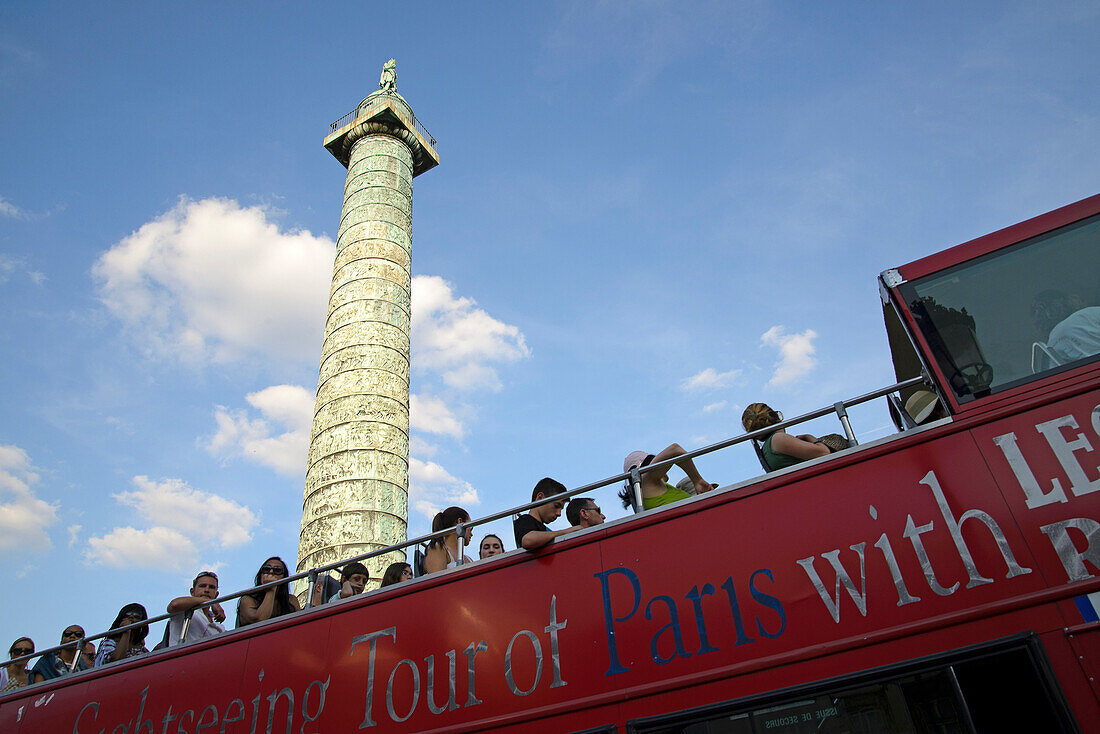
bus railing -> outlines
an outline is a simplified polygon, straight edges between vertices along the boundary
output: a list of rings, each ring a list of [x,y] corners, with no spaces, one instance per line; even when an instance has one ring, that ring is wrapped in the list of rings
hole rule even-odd
[[[82,638],[74,643],[65,643],[10,660],[4,665],[33,659],[74,647],[76,651],[69,669],[74,670],[86,642],[98,640],[146,625],[151,625],[183,615],[184,620],[178,640],[169,646],[183,644],[193,615],[205,608],[304,579],[308,580],[305,609],[313,608],[312,599],[319,575],[341,568],[350,563],[401,552],[408,548],[425,544],[453,533],[457,536],[457,565],[464,565],[464,530],[525,512],[552,502],[564,501],[581,494],[629,480],[634,492],[636,512],[642,512],[640,476],[649,472],[671,468],[676,463],[712,453],[737,444],[764,437],[778,430],[833,414],[837,416],[851,445],[859,445],[847,414],[847,409],[921,384],[934,389],[930,376],[924,372],[920,375],[753,431],[740,434],[669,459],[654,463],[571,489],[547,499],[536,500],[395,544],[315,567],[272,582],[258,585],[204,602],[184,612],[167,613],[111,630]]]

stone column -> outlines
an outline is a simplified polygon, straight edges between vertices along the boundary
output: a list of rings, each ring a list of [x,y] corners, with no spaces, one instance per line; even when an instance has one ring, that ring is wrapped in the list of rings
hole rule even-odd
[[[412,178],[439,163],[432,139],[419,127],[406,101],[392,89],[384,89],[367,97],[349,118],[355,118],[326,138],[325,145],[348,169],[320,365],[320,372],[307,466],[298,565],[303,570],[403,541],[406,537],[408,474]],[[367,562],[375,588],[387,563],[404,556],[392,555]]]

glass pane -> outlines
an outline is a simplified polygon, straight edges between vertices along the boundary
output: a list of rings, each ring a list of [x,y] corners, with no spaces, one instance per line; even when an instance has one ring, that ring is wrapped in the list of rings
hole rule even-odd
[[[958,399],[964,401],[1026,382],[1049,372],[1096,359],[1100,351],[1100,222],[1098,215],[951,269],[904,285],[900,289]]]
[[[684,724],[661,727],[650,731],[668,734],[744,734],[768,732],[774,734],[959,734],[967,732],[956,697],[945,672],[937,671],[910,676],[891,682],[880,682],[761,708]]]

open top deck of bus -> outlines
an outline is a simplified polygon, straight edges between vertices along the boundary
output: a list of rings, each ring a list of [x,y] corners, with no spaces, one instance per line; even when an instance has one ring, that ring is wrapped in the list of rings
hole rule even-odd
[[[898,433],[847,450],[573,534],[537,552],[517,551],[207,639],[15,691],[0,698],[2,732],[224,732],[627,731],[645,732],[1100,731],[1100,626],[1092,599],[1100,598],[1100,366],[1097,353],[1081,356],[1062,343],[1065,321],[1100,304],[1100,196],[1096,196],[882,274],[880,288],[897,383],[784,422],[793,424],[872,399],[889,399]],[[904,414],[905,400],[916,390],[935,391],[946,416],[918,426]],[[1051,290],[1078,307],[1052,330],[1038,324]],[[690,453],[699,455],[753,439],[747,433]],[[571,490],[574,495],[632,478],[624,474]],[[1077,347],[1088,342],[1087,319],[1076,324]]]

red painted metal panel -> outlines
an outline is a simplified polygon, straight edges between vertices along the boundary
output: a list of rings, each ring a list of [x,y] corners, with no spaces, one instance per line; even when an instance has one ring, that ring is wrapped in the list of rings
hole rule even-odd
[[[1029,434],[1037,423],[1071,413],[1088,421],[1096,392],[968,431],[949,425],[838,461],[628,522],[613,523],[537,555],[522,553],[250,629],[205,644],[86,674],[0,705],[4,731],[107,731],[136,724],[216,731],[265,731],[325,731],[356,728],[380,731],[470,731],[498,727],[538,730],[538,723],[565,730],[607,723],[608,716],[633,716],[734,698],[1030,630],[1046,633],[1067,625],[1055,606],[1040,599],[1047,588],[1065,583],[1063,565],[1040,526],[1082,515],[1096,517],[1099,492],[1028,510],[993,438],[1014,429],[1037,474],[1048,480],[1058,465]],[[23,720],[8,728],[19,706],[24,707]],[[35,699],[52,694],[48,704],[33,707]],[[1014,599],[1039,595],[1016,609]]]
[[[976,427],[972,433],[995,481],[999,485],[1028,545],[1034,553],[1038,570],[1052,586],[1078,580],[1099,571],[1084,555],[1089,531],[1100,519],[1100,391],[1094,390],[1023,413]],[[1060,543],[1064,552],[1060,555],[1056,550]],[[1100,557],[1100,548],[1092,551]],[[1073,623],[1084,621],[1078,617]]]

